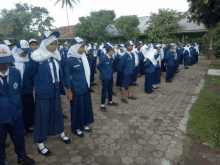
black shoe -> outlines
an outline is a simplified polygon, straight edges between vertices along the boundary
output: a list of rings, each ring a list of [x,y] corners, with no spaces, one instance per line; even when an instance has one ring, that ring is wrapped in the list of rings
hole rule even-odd
[[[97,83],[92,83],[93,86],[98,85]]]
[[[92,93],[96,92],[92,89],[90,89],[90,92]]]
[[[118,106],[118,103],[112,102],[113,103],[108,103],[108,105],[113,106]]]
[[[133,86],[138,86],[138,84],[137,83],[133,83]]]
[[[42,153],[42,152],[45,148],[45,146],[41,151],[38,147],[38,152],[43,155],[46,156],[52,156],[52,152],[50,151],[46,148],[48,150],[46,153]]]
[[[25,159],[20,159],[16,162],[19,164],[30,165],[36,165],[36,162],[32,159],[27,156],[26,155]]]
[[[127,104],[129,102],[124,98],[120,100],[122,101],[122,102]]]
[[[85,136],[84,135],[83,133],[81,134],[77,133],[79,132],[78,131],[74,132],[74,134],[81,138]]]
[[[118,95],[114,92],[112,92],[112,95]]]
[[[63,138],[67,136],[62,136],[64,137],[60,137],[62,141],[63,141],[67,144],[70,144],[71,142],[71,140],[67,137],[69,139],[65,140]]]
[[[131,96],[128,97],[128,99],[131,99],[136,100],[137,98],[131,95]]]
[[[85,129],[85,128],[83,129],[87,132],[91,132],[90,133],[94,131],[92,129],[88,127],[90,129]]]
[[[63,113],[63,118],[66,119],[68,118],[68,116],[64,114]]]
[[[104,106],[105,107],[100,107],[101,111],[106,112],[107,112],[107,108]]]

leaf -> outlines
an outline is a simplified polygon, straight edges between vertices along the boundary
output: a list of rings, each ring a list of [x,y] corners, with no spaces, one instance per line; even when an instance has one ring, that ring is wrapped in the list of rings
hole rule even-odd
[[[206,4],[210,1],[208,0],[203,0],[203,3]]]

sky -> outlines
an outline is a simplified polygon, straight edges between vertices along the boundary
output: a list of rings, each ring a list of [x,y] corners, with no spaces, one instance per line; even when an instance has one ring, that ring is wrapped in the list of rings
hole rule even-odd
[[[149,16],[151,12],[158,12],[158,8],[168,8],[173,9],[179,11],[187,11],[189,7],[188,8],[189,3],[185,0],[129,0],[80,0],[80,2],[78,5],[74,4],[73,10],[68,8],[69,20],[69,25],[74,25],[78,23],[78,18],[84,16],[89,16],[91,11],[98,11],[103,9],[108,10],[114,10],[117,18],[123,15],[136,15],[139,17],[145,16]],[[49,11],[49,15],[53,17],[56,20],[53,24],[55,27],[68,26],[66,11],[65,6],[62,10],[62,4],[60,1],[55,7],[54,5],[57,0],[5,0],[0,6],[0,10],[5,8],[7,9],[11,9],[15,7],[15,3],[27,3],[34,6],[45,7]]]

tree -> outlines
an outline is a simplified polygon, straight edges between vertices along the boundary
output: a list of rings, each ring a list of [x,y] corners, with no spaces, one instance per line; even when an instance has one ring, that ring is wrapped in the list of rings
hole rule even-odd
[[[56,5],[60,2],[62,2],[62,8],[63,8],[65,4],[66,7],[66,11],[67,15],[68,27],[69,25],[68,12],[67,7],[69,6],[70,9],[73,9],[73,4],[72,3],[78,4],[77,3],[77,2],[80,3],[80,0],[56,0],[58,1],[54,4]]]
[[[97,12],[95,11],[90,12],[90,16],[84,17],[80,17],[79,19],[80,23],[77,24],[76,27],[75,35],[85,39],[90,39],[88,38],[96,39],[97,42],[106,42],[109,37],[111,36],[109,32],[107,31],[107,27],[110,23],[111,25],[116,16],[113,10],[101,10]]]
[[[42,33],[46,30],[52,30],[53,28],[52,22],[54,22],[53,18],[49,16],[49,13],[46,8],[36,7],[34,7],[25,3],[23,4],[19,3],[15,5],[15,9],[7,10],[5,9],[1,10],[0,15],[1,15],[0,20],[0,24],[2,29],[6,29],[3,31],[12,31],[12,35],[16,40],[23,39],[38,38],[38,33]]]
[[[122,16],[119,18],[115,20],[115,24],[114,24],[118,31],[128,40],[136,40],[136,38],[140,35],[140,31],[137,27],[140,23],[138,17],[135,15],[131,16]]]
[[[175,36],[174,32],[178,32],[179,25],[178,22],[185,17],[184,14],[181,13],[171,9],[159,9],[158,14],[156,13],[151,13],[150,19],[147,23],[149,26],[145,32],[148,38],[148,42],[151,42],[160,41],[164,43],[177,42],[178,40],[179,39]]]
[[[191,21],[196,22],[196,20],[198,24],[203,23],[208,29],[215,28],[220,20],[220,1],[218,0],[186,0],[190,3],[189,8],[189,14],[188,19]]]

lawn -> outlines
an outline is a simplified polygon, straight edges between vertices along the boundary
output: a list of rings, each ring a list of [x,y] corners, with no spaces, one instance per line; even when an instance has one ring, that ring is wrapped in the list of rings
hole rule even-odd
[[[217,148],[220,149],[220,76],[215,76],[207,75],[205,76],[204,77],[205,81],[205,85],[203,89],[202,89],[198,98],[196,102],[193,106],[190,112],[190,119],[188,122],[188,129],[200,138],[201,140],[209,143],[211,147]],[[220,66],[216,66],[216,61],[214,61],[207,67],[210,69],[220,69]]]

